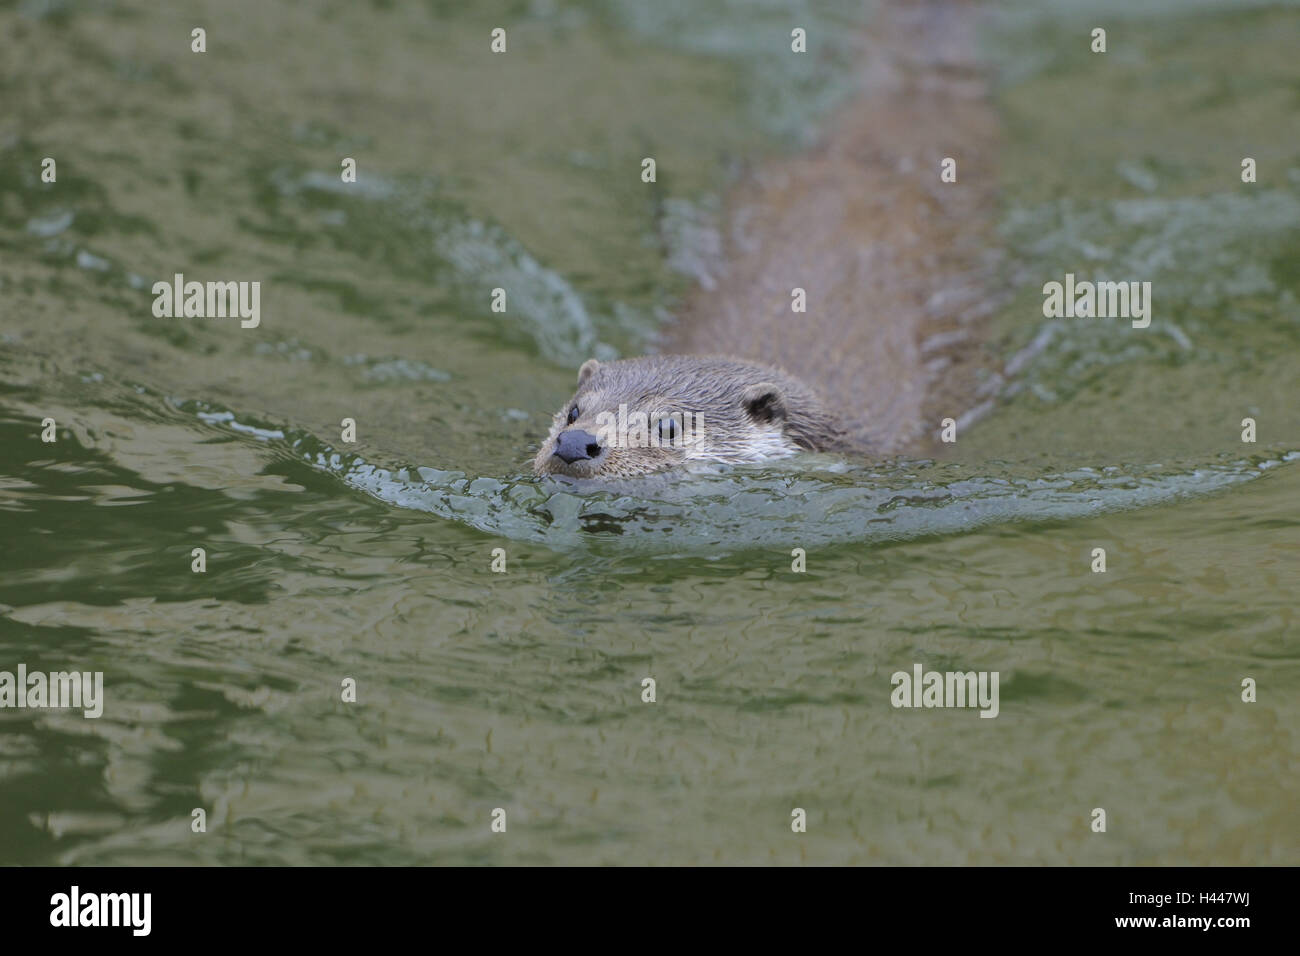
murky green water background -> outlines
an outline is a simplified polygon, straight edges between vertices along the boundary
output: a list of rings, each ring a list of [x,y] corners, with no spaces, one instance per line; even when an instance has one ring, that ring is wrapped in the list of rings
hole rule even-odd
[[[763,157],[808,144],[852,84],[857,34],[873,13],[852,3],[215,3],[151,5],[52,1],[0,5],[0,668],[104,670],[104,717],[0,710],[0,863],[1295,863],[1300,846],[1300,652],[1295,635],[1300,486],[1300,163],[1297,7],[1220,3],[1003,5],[987,36],[1005,128],[1001,223],[1009,298],[987,348],[1018,365],[995,413],[964,434],[944,461],[853,464],[830,458],[648,487],[575,493],[529,478],[526,462],[584,357],[643,352],[708,253],[729,183]],[[1154,282],[1152,325],[1043,319],[1041,284],[1067,272]],[[912,666],[1001,672],[1001,715],[891,709],[889,675]],[[262,324],[153,318],[150,285],[173,275],[262,281]],[[810,55],[785,55],[792,24],[810,29]],[[492,27],[509,28],[509,54],[487,55]],[[658,187],[639,182],[641,156],[657,156]],[[1088,53],[1087,33],[1106,25],[1110,52]],[[358,158],[359,183],[340,183],[341,157]],[[511,290],[507,315],[489,311],[494,286]],[[1240,183],[1241,157],[1258,160],[1259,182]],[[790,833],[791,807],[808,810],[808,833]],[[207,28],[208,53],[189,52],[192,27]],[[1108,833],[1089,832],[1092,807],[1108,810]],[[190,573],[191,548],[207,548],[207,574]],[[359,422],[355,446],[338,441],[343,417]],[[494,807],[508,810],[507,834],[488,831]],[[1258,420],[1259,442],[1239,441],[1244,416]],[[57,184],[39,182],[43,157],[57,159]],[[342,678],[357,679],[358,703],[339,701]],[[1258,680],[1258,703],[1240,702],[1242,678]],[[658,680],[658,703],[640,702],[643,677]],[[40,442],[42,418],[58,421],[59,442]],[[1092,548],[1107,549],[1107,573],[1090,573]],[[190,831],[193,808],[207,808],[208,833]],[[790,572],[795,547],[808,549],[808,573]],[[490,573],[493,548],[507,552],[507,574]]]

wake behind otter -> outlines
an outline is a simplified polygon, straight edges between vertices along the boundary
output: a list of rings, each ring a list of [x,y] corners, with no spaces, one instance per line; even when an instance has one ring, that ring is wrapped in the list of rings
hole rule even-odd
[[[922,449],[945,417],[968,420],[979,405],[980,328],[994,306],[989,291],[993,259],[988,240],[994,193],[993,157],[998,127],[975,56],[975,10],[965,4],[924,4],[886,9],[864,45],[862,91],[827,127],[824,140],[812,153],[768,164],[747,177],[730,198],[724,239],[725,269],[710,288],[696,289],[665,336],[664,351],[685,354],[724,354],[777,366],[808,383],[840,418],[854,443],[877,455]],[[955,159],[956,182],[940,181],[944,158]],[[806,292],[806,312],[794,312],[791,294],[798,288]]]

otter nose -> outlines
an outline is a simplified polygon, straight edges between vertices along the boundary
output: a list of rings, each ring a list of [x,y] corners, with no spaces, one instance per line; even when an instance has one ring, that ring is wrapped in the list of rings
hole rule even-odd
[[[600,454],[601,447],[596,437],[585,431],[579,430],[566,430],[557,435],[554,454],[559,457],[567,463],[594,458]]]

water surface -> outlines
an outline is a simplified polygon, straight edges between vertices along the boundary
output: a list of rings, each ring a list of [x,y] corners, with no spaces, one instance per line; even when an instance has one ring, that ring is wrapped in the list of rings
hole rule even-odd
[[[0,16],[0,668],[103,670],[108,698],[103,717],[0,710],[0,863],[1295,863],[1300,845],[1300,660],[1296,632],[1300,426],[1300,189],[1292,5],[1189,4],[1003,4],[985,37],[1005,132],[999,225],[1006,297],[986,346],[1008,375],[988,387],[998,406],[939,460],[856,462],[830,456],[627,487],[585,489],[532,479],[526,464],[584,358],[640,354],[711,259],[728,187],[763,158],[806,147],[852,89],[856,35],[874,13],[858,4],[592,3],[346,5],[9,3]],[[1043,318],[1041,286],[1067,272],[1154,282],[1152,325]],[[150,285],[174,275],[262,281],[262,324],[153,318]],[[912,667],[1001,673],[1000,715],[890,707],[890,674]],[[807,59],[784,55],[792,20],[812,37]],[[1111,52],[1089,54],[1085,37],[1104,15]],[[509,55],[486,54],[489,30],[509,26]],[[642,156],[659,159],[657,189],[638,181]],[[190,53],[189,30],[207,28],[208,53]],[[1259,182],[1240,183],[1243,155],[1258,160]],[[343,156],[358,159],[359,182],[339,181]],[[808,810],[808,833],[790,833],[791,808]],[[1108,833],[1088,831],[1093,807],[1108,810]],[[508,834],[488,831],[494,807],[508,810]],[[496,286],[510,289],[506,315],[489,309]],[[39,181],[44,156],[58,160],[57,184]],[[1242,678],[1258,681],[1258,703],[1240,702]],[[192,548],[207,549],[207,573],[190,573]],[[208,811],[208,833],[191,832],[193,808]],[[359,423],[355,445],[339,440],[345,417]],[[58,443],[39,440],[44,418],[58,422]],[[1258,421],[1257,443],[1239,440],[1246,416]],[[339,700],[346,677],[358,681],[357,704]]]

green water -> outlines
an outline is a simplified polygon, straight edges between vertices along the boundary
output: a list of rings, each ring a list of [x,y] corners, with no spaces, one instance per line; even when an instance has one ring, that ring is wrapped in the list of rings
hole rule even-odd
[[[1215,3],[1005,4],[986,35],[1004,133],[1000,170],[1003,305],[986,348],[1018,369],[996,392],[999,406],[938,461],[847,462],[829,456],[669,483],[586,490],[535,481],[526,465],[585,357],[639,354],[707,264],[728,186],[763,157],[806,146],[851,86],[856,32],[873,14],[855,4],[631,3],[110,4],[47,1],[0,5],[0,669],[104,671],[104,715],[0,709],[0,863],[1296,863],[1300,849],[1300,659],[1295,602],[1300,551],[1300,164],[1295,7]],[[1154,282],[1153,323],[1044,319],[1040,288],[1065,273]],[[153,317],[151,283],[174,275],[262,281],[262,323]],[[890,707],[890,674],[913,667],[1001,674],[1000,715]],[[810,30],[808,58],[784,56],[792,23]],[[487,54],[494,26],[508,27],[508,55]],[[1108,27],[1108,53],[1087,51],[1095,25]],[[653,190],[638,178],[644,155],[659,161]],[[1241,157],[1257,159],[1258,183],[1240,182]],[[339,180],[344,156],[358,159],[358,183]],[[496,286],[510,290],[505,316],[489,309]],[[207,29],[207,53],[189,51],[193,27]],[[790,832],[793,807],[808,811],[807,833]],[[190,572],[194,547],[207,549],[207,573]],[[1107,833],[1089,831],[1094,807],[1107,810]],[[341,419],[356,419],[357,443],[340,441]],[[1258,442],[1240,441],[1245,416],[1257,419]],[[40,181],[42,158],[57,160],[57,182]],[[1258,702],[1240,701],[1244,677],[1258,682]],[[41,442],[42,419],[57,421],[58,442]],[[807,573],[791,572],[794,548],[807,550]],[[357,703],[339,699],[344,678],[357,681]]]

